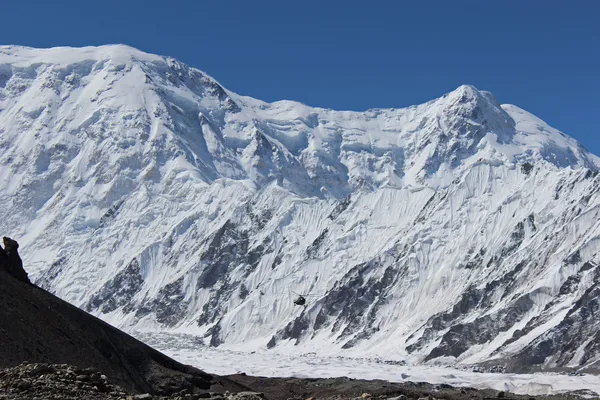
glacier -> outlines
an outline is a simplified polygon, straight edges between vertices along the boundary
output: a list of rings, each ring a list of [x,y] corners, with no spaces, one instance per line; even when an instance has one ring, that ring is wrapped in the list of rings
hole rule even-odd
[[[570,137],[517,106],[499,103],[492,94],[466,85],[429,102],[405,108],[352,112],[317,108],[286,100],[268,103],[229,91],[207,74],[171,58],[148,54],[124,45],[41,49],[0,45],[0,229],[20,241],[29,275],[39,286],[129,332],[194,335],[200,344],[235,351],[317,352],[324,356],[384,357],[413,365],[498,366],[507,371],[597,371],[600,361],[600,323],[595,316],[600,302],[600,235],[599,159]],[[293,305],[295,293],[308,294],[306,308]]]

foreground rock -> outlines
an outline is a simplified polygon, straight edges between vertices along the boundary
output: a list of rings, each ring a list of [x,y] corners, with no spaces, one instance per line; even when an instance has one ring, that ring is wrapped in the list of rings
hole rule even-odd
[[[320,399],[337,400],[374,400],[378,399],[399,400],[417,399],[424,400],[449,399],[495,399],[499,398],[528,400],[537,398],[489,390],[478,390],[467,388],[455,388],[449,385],[434,385],[423,383],[392,383],[381,381],[369,381],[344,378],[322,379],[266,378],[239,375],[217,378],[224,384],[232,388],[236,383],[254,389],[234,392],[216,384],[213,389],[218,391],[194,394],[184,390],[169,396],[153,395],[148,393],[138,394],[127,393],[124,389],[111,383],[108,377],[93,369],[83,369],[64,364],[57,365],[45,364],[24,364],[0,371],[0,400],[45,400],[58,399],[71,400],[78,399],[101,400],[196,400],[200,399],[223,400],[312,400]],[[575,396],[550,396],[543,399],[582,399]],[[259,387],[262,391],[256,391]]]
[[[0,371],[0,398],[11,399],[25,399],[30,398],[49,399],[53,398],[68,399],[78,399],[82,398],[95,399],[126,398],[127,394],[121,387],[109,383],[106,376],[93,369],[82,369],[64,364],[59,365],[37,364],[23,364],[16,367]]]
[[[262,393],[242,392],[234,394],[205,393],[201,394],[194,394],[185,390],[170,396],[153,395],[148,393],[130,395],[122,388],[109,382],[109,378],[91,367],[83,369],[65,364],[30,364],[24,363],[16,367],[0,370],[0,399],[5,400],[21,399],[25,400],[29,399],[46,400],[54,399],[69,400],[73,399],[108,400],[116,399],[131,400],[158,400],[165,399],[196,400],[200,398],[211,398],[225,400],[262,400]]]

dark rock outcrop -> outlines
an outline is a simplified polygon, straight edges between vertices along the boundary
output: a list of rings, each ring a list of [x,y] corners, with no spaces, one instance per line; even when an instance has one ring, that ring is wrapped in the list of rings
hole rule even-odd
[[[18,252],[18,243],[14,240],[5,236],[3,239],[4,245],[4,249],[0,248],[0,268],[7,272],[15,278],[23,282],[31,283],[30,282],[28,275],[24,269],[23,264]]]

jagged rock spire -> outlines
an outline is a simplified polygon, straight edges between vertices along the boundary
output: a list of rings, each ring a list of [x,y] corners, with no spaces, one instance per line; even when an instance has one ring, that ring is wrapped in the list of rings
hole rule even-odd
[[[0,247],[0,269],[7,271],[10,275],[19,280],[24,282],[31,283],[26,272],[23,267],[23,263],[18,253],[18,243],[14,240],[8,237],[4,237],[3,240],[4,244],[4,248]]]

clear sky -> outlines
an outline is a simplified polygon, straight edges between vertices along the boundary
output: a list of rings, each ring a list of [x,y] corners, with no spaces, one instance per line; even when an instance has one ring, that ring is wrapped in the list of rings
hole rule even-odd
[[[580,141],[590,150],[600,155],[600,131],[597,124],[600,114],[600,0],[479,0],[347,1],[305,0],[301,1],[151,0],[84,0],[74,1],[6,0],[1,3],[0,43],[40,47],[67,45],[76,46],[124,43],[148,52],[171,56],[207,72],[232,91],[269,101],[291,99],[311,105],[339,109],[363,110],[378,107],[401,107],[428,101],[465,83],[493,92],[500,102],[516,104]]]

